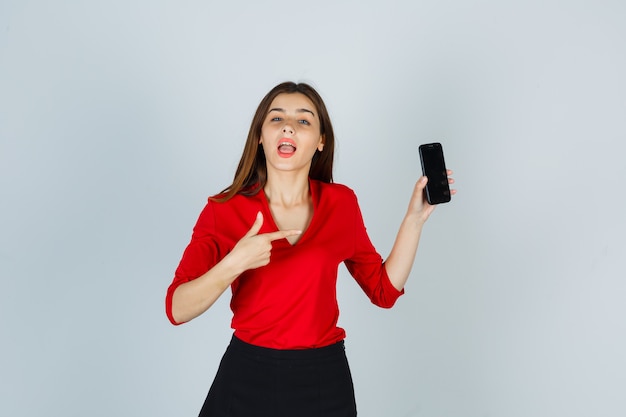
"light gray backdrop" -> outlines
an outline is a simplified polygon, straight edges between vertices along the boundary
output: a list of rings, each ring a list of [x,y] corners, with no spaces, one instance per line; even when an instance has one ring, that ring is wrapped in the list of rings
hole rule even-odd
[[[428,223],[405,296],[389,312],[372,306],[342,266],[339,281],[341,323],[347,330],[347,349],[353,370],[360,416],[527,417],[626,416],[626,327],[624,155],[626,139],[626,4],[622,1],[370,1],[296,2],[272,1],[0,1],[0,416],[194,416],[198,411],[229,338],[230,313],[226,296],[204,316],[182,327],[169,325],[162,306],[165,292],[206,197],[230,183],[252,115],[261,97],[279,81],[310,81],[326,99],[337,133],[336,179],[357,191],[371,238],[384,257],[388,253],[419,170],[417,147],[421,142],[443,141],[449,166],[455,170],[459,193],[452,203],[438,208]]]

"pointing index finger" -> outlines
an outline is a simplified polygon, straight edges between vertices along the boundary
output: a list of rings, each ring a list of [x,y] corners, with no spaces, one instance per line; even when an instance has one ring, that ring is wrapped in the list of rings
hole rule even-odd
[[[279,231],[267,233],[264,235],[271,241],[282,239],[291,236],[299,235],[303,232],[299,230],[285,230],[283,231]]]

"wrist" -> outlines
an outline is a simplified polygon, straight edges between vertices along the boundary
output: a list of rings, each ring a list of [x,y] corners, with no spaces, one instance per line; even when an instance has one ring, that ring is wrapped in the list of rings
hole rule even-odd
[[[239,275],[245,271],[242,269],[241,264],[232,254],[232,252],[230,252],[221,260],[217,266],[219,265],[220,269],[222,269],[220,276],[224,277],[228,284],[232,283]]]
[[[408,212],[405,216],[403,220],[403,224],[406,224],[407,226],[416,228],[421,229],[426,221],[428,217],[423,215],[422,213],[410,212]]]

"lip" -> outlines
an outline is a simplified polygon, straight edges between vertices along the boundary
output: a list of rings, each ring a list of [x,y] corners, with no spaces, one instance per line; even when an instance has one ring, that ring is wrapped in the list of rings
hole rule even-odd
[[[297,150],[296,142],[293,140],[289,138],[281,138],[278,143],[277,150],[279,156],[283,158],[288,158],[292,157],[295,153],[296,148]],[[293,146],[294,150],[294,152],[286,153],[280,151],[280,147],[282,143],[287,143]]]
[[[293,139],[284,137],[286,138],[281,138],[279,142],[279,146],[282,143],[288,143],[296,147],[296,143]]]

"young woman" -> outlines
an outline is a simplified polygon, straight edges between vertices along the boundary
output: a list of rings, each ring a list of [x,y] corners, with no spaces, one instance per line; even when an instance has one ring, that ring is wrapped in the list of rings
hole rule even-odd
[[[348,417],[356,415],[353,385],[344,348],[345,331],[337,326],[339,312],[336,297],[337,266],[343,262],[374,305],[391,308],[403,290],[413,264],[422,228],[434,208],[424,200],[423,193],[427,180],[424,176],[418,180],[391,252],[384,262],[369,240],[355,195],[351,189],[332,182],[334,134],[326,107],[318,93],[307,84],[287,82],[275,87],[263,98],[254,116],[243,153],[232,184],[219,194],[210,198],[199,217],[166,296],[166,316],[176,325],[189,321],[205,312],[230,286],[234,333],[199,416],[229,417],[284,416]]]

